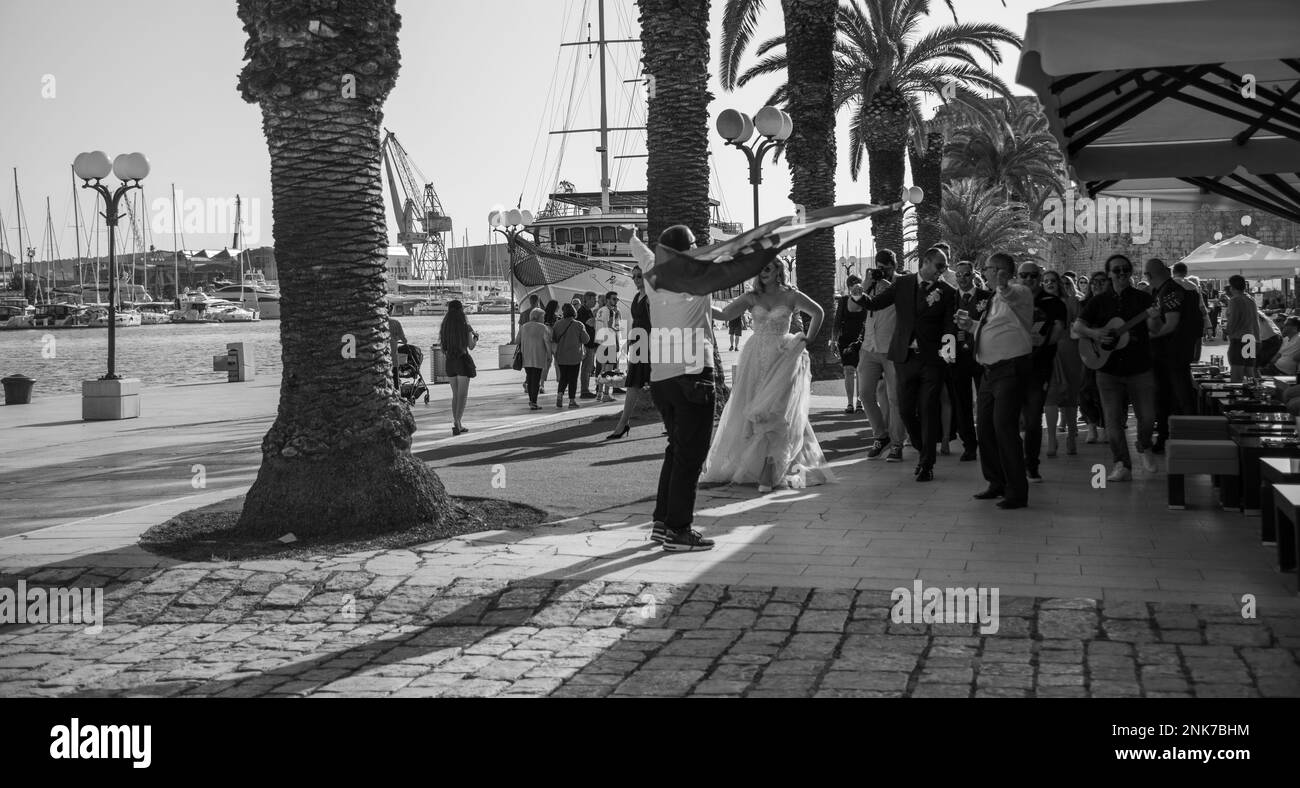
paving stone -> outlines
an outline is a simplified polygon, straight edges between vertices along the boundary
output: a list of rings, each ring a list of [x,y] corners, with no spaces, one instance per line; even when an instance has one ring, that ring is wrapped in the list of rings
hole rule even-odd
[[[1205,642],[1217,645],[1240,646],[1265,646],[1270,645],[1272,639],[1268,630],[1260,624],[1241,623],[1237,624],[1208,624],[1205,628]]]
[[[757,619],[757,613],[751,609],[722,607],[705,621],[705,628],[746,629],[752,627]]]
[[[634,674],[617,686],[615,695],[650,696],[685,696],[692,686],[703,679],[705,674],[705,670],[671,671],[646,670]]]
[[[848,614],[846,610],[818,610],[808,609],[797,619],[796,628],[798,632],[842,632],[846,623]],[[818,597],[814,596],[814,601]]]
[[[1094,612],[1072,608],[1058,609],[1049,609],[1045,608],[1038,617],[1037,626],[1039,636],[1043,638],[1079,639],[1092,639],[1098,637],[1098,619]]]

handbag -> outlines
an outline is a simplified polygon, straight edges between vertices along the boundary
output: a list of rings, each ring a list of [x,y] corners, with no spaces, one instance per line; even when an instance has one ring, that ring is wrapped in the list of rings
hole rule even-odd
[[[512,368],[517,371],[521,371],[523,368],[523,358],[521,346],[517,346],[514,355],[512,363]]]

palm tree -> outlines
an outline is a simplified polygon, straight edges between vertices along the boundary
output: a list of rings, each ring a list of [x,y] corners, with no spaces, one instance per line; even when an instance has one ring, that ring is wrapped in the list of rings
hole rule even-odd
[[[329,0],[300,0],[291,4],[264,0],[239,0],[238,13],[248,37],[239,85],[243,99],[260,105],[271,164],[274,235],[282,296],[280,325],[283,365],[278,416],[263,441],[263,462],[244,504],[238,527],[250,533],[278,537],[291,528],[296,533],[374,531],[440,523],[451,510],[441,481],[409,452],[415,423],[408,407],[397,397],[393,386],[385,296],[386,233],[380,171],[382,104],[395,83],[400,64],[396,0],[356,0],[345,5]]]
[[[985,54],[994,65],[1003,61],[996,44],[1007,43],[1020,47],[1021,39],[1003,26],[986,23],[946,25],[917,38],[918,27],[930,10],[929,0],[854,0],[840,7],[835,55],[836,63],[834,92],[836,108],[850,108],[850,172],[855,179],[859,176],[864,152],[868,159],[871,203],[884,204],[896,201],[904,183],[905,153],[908,137],[924,129],[920,100],[927,95],[943,97],[955,94],[959,98],[981,88],[1009,96],[1011,91],[995,73],[979,64],[975,54]],[[775,51],[787,42],[784,36],[767,40],[754,53],[765,58],[736,79],[740,86],[756,77],[786,70],[788,53]],[[902,251],[902,216],[896,213],[880,213],[872,216],[872,230],[876,248]],[[785,85],[774,92],[774,99],[785,97]]]
[[[914,134],[907,144],[913,184],[922,188],[924,195],[921,203],[916,206],[917,234],[917,247],[921,250],[926,250],[942,239],[939,216],[941,209],[942,156],[944,136],[942,132],[930,130],[927,124],[924,134]]]
[[[647,106],[647,206],[649,239],[655,239],[666,227],[680,223],[690,227],[700,245],[709,243],[709,214],[708,105],[713,96],[708,89],[709,42],[708,37],[709,0],[638,0],[645,73],[652,76],[655,87]]]
[[[691,228],[699,246],[710,242],[709,217],[708,105],[713,97],[707,86],[709,71],[708,20],[709,0],[638,0],[644,68],[655,86],[647,105],[647,233],[652,242],[669,226],[681,223]],[[715,381],[715,416],[720,414],[729,396],[722,360],[715,344],[713,366]]]
[[[1040,217],[1044,201],[1051,196],[1063,196],[1065,185],[1065,161],[1058,142],[1052,133],[1039,103],[1032,96],[997,105],[994,112],[982,114],[972,122],[956,128],[943,153],[944,172],[954,178],[973,177],[989,186],[1001,188],[1006,199],[1026,204],[1034,217]]]
[[[943,201],[939,219],[943,238],[951,245],[955,259],[977,262],[994,251],[1010,252],[1017,260],[1038,259],[1036,251],[1045,247],[1040,224],[1032,220],[1023,204],[1005,201],[1001,188],[988,186],[973,178],[961,178],[943,184]]]
[[[835,67],[833,53],[838,0],[781,0],[787,38],[796,43],[790,48],[788,87],[783,86],[769,103],[784,104],[793,121],[793,135],[781,149],[786,153],[792,176],[791,202],[810,210],[834,205],[836,156],[835,111],[832,88]],[[828,230],[808,237],[797,244],[798,280],[799,287],[830,314],[834,309],[835,265],[834,233]],[[720,56],[720,82],[726,91],[736,88],[739,61],[753,36],[758,14],[764,9],[764,0],[728,0],[724,10]],[[837,358],[829,344],[829,331],[814,337],[809,348],[814,380],[840,376]]]
[[[835,107],[832,89],[835,67],[833,54],[837,0],[782,0],[787,38],[792,42],[789,48],[789,76],[785,102],[793,121],[793,132],[785,147],[792,178],[791,201],[810,210],[834,205],[836,160]],[[796,247],[800,288],[829,314],[833,314],[835,297],[835,240],[833,231],[824,230],[801,240]],[[814,380],[842,376],[837,356],[829,344],[830,331],[822,331],[814,338],[808,349]]]

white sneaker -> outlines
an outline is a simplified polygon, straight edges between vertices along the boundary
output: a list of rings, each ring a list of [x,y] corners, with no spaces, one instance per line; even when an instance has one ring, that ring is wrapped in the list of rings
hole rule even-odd
[[[1148,473],[1156,473],[1158,470],[1158,465],[1155,460],[1153,452],[1150,449],[1138,452],[1141,459],[1143,469]]]
[[[1110,481],[1118,482],[1123,481],[1130,481],[1132,477],[1130,470],[1119,460],[1114,466],[1107,478]]]

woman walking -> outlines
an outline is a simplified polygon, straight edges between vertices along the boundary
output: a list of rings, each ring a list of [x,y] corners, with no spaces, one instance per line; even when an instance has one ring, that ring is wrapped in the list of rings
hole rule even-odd
[[[559,302],[553,299],[546,303],[544,310],[543,323],[549,329],[553,327],[559,318]],[[547,363],[543,369],[539,392],[544,394],[544,385],[548,378],[551,368],[554,363],[554,359],[553,355],[554,351],[553,344],[548,349],[548,359]],[[559,378],[559,371],[557,365],[555,370],[557,382]]]
[[[520,327],[518,335],[526,378],[525,389],[528,394],[531,409],[536,410],[541,408],[537,401],[543,369],[548,365],[551,354],[551,346],[550,331],[544,322],[544,311],[537,307],[528,317],[529,321]]]
[[[632,327],[628,337],[627,352],[628,359],[624,407],[615,430],[605,440],[615,440],[627,435],[630,429],[630,421],[644,388],[649,386],[651,369],[649,354],[651,324],[648,299],[645,294],[643,272],[639,266],[634,266],[632,276],[637,292],[630,305]]]
[[[1046,457],[1053,458],[1058,455],[1058,415],[1062,421],[1061,428],[1066,431],[1066,455],[1077,455],[1078,415],[1079,395],[1083,382],[1083,365],[1078,349],[1078,340],[1067,333],[1060,339],[1054,362],[1054,369],[1046,396],[1044,411],[1047,422],[1047,446]],[[1066,306],[1067,326],[1072,326],[1079,313],[1080,306],[1073,280],[1054,271],[1045,271],[1042,282],[1046,292],[1062,301]]]
[[[861,394],[856,392],[863,328],[868,311],[850,298],[862,295],[863,291],[861,278],[851,273],[846,280],[847,294],[838,298],[834,328],[844,376],[844,388],[847,401],[844,413],[850,415],[864,410]]]
[[[470,379],[476,376],[476,368],[470,353],[475,347],[479,336],[469,325],[461,301],[452,299],[448,304],[448,310],[440,326],[439,337],[440,344],[446,356],[446,373],[450,380],[452,395],[453,436],[469,431],[462,424]]]
[[[582,323],[576,321],[576,311],[570,303],[565,303],[562,309],[562,316],[555,323],[551,330],[558,381],[556,407],[562,408],[564,395],[567,388],[569,399],[569,408],[578,408],[577,393],[578,373],[583,359],[583,347],[590,339]]]

